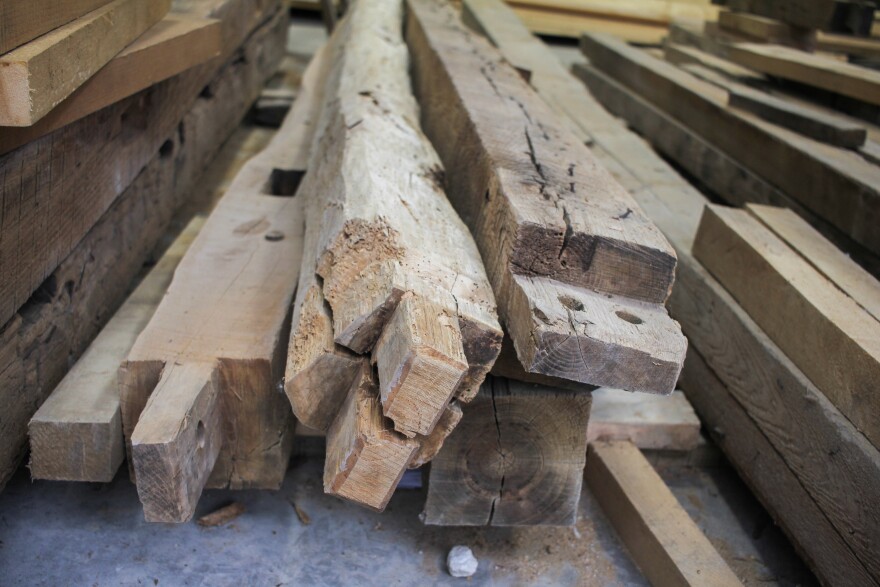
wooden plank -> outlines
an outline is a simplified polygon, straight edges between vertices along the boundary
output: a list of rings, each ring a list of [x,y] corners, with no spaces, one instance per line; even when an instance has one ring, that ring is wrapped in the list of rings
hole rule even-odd
[[[880,40],[874,38],[830,33],[823,31],[817,31],[816,36],[816,48],[821,51],[837,52],[875,59],[880,56]]]
[[[867,312],[880,321],[880,282],[863,269],[849,257],[827,240],[807,223],[791,211],[787,209],[755,204],[749,204],[748,210],[823,275],[849,296]]]
[[[56,28],[66,24],[108,3],[111,0],[71,0],[60,3],[53,0],[37,0],[30,2],[18,2],[11,0],[0,3],[0,54],[8,52]]]
[[[765,45],[749,43],[742,43],[731,46],[727,55],[731,61],[769,75],[799,82],[876,105],[880,103],[880,73],[864,67],[843,63],[838,60],[777,45]]]
[[[746,84],[753,84],[757,85],[765,83],[767,79],[764,75],[743,67],[712,54],[694,47],[681,44],[667,40],[664,46],[664,58],[668,61],[677,65],[690,64],[697,64],[709,69]]]
[[[724,452],[739,474],[791,541],[793,546],[824,585],[878,585],[792,471],[781,454],[777,451],[758,426],[692,347],[689,351],[682,374],[682,386],[699,414],[713,440]]]
[[[302,253],[303,218],[300,199],[263,192],[276,160],[298,148],[301,138],[282,126],[267,148],[244,165],[182,260],[170,286],[146,329],[141,333],[120,369],[122,419],[135,479],[148,521],[186,521],[192,516],[201,487],[278,488],[283,480],[292,447],[292,414],[288,403],[275,387],[283,372],[292,300]],[[220,451],[215,465],[178,423],[191,410],[209,415],[219,408],[222,420],[217,431],[206,430],[206,434],[217,434]],[[163,388],[163,382],[180,370],[193,370],[184,386]],[[163,491],[180,483],[189,488],[198,487],[196,494],[175,492],[170,499]],[[137,444],[149,445],[148,458],[141,460]],[[151,394],[161,391],[165,399],[152,401]],[[180,430],[182,435],[169,436],[167,430]],[[165,403],[172,403],[174,410],[161,409]],[[202,458],[204,463],[192,469],[186,463],[198,464]]]
[[[0,323],[6,323],[72,250],[174,133],[181,120],[197,101],[211,99],[213,77],[251,33],[277,16],[278,0],[267,3],[255,0],[176,0],[178,12],[192,16],[216,18],[222,22],[223,42],[222,58],[203,64],[24,145],[0,158],[0,271]],[[260,69],[245,69],[246,76],[231,89],[235,98],[229,105],[230,112],[239,108]],[[278,46],[271,44],[264,63],[270,64],[280,57]],[[78,148],[84,144],[91,145],[89,149]]]
[[[585,90],[565,84],[565,76],[553,75],[562,68],[545,46],[530,35],[499,0],[465,0],[465,16],[471,11],[513,64],[532,71],[531,80],[560,111],[566,112],[572,128],[580,129],[596,153],[673,242],[679,253],[679,280],[670,299],[671,310],[684,327],[692,345],[703,352],[731,392],[796,475],[796,483],[806,491],[849,546],[865,560],[872,560],[871,545],[877,538],[866,538],[861,532],[879,527],[872,504],[878,502],[880,471],[877,451],[775,346],[689,253],[706,198],[679,175],[640,139],[601,108]],[[812,555],[806,561],[830,584],[871,584],[843,550],[827,548],[804,526],[791,519],[791,510],[774,511],[797,534],[795,541]],[[693,171],[709,170],[700,178],[711,179],[725,169],[690,156],[686,149],[682,162],[695,165]],[[616,105],[635,98],[626,92],[610,95],[607,104]],[[677,127],[656,127],[658,136],[665,136]],[[730,442],[737,442],[734,434],[726,435]],[[629,123],[642,121],[627,116]],[[834,571],[845,566],[846,574]]]
[[[379,511],[383,511],[412,458],[418,449],[418,442],[394,431],[384,417],[379,396],[378,379],[368,364],[363,364],[333,423],[327,431],[327,453],[324,472],[324,489],[326,493],[345,498]]]
[[[866,436],[876,446],[880,446],[880,400],[874,397],[875,384],[880,378],[880,324],[850,298],[825,278],[773,233],[745,211],[709,205],[705,210],[693,246],[693,254],[719,281],[760,326],[793,361]]]
[[[816,31],[793,26],[775,19],[747,13],[727,11],[720,11],[718,18],[718,24],[722,30],[741,35],[767,43],[776,43],[794,46],[806,50],[814,46],[816,41]]]
[[[463,407],[464,417],[431,464],[423,522],[430,525],[477,526],[570,525],[575,524],[582,483],[586,449],[586,431],[590,410],[590,393],[573,393],[542,386],[489,377],[475,400]]]
[[[50,480],[111,482],[125,454],[116,373],[140,333],[148,323],[166,290],[180,260],[204,222],[200,216],[192,220],[109,321],[30,421],[28,428],[30,447],[29,469],[33,478]]]
[[[665,393],[672,391],[682,344],[676,328],[659,304],[667,297],[675,262],[669,245],[646,219],[631,197],[596,161],[583,144],[563,126],[514,69],[492,47],[462,27],[446,6],[414,1],[410,4],[407,38],[414,61],[414,85],[421,102],[423,126],[446,164],[449,197],[475,236],[492,282],[502,319],[526,370],[586,383]]]
[[[134,0],[114,0],[108,4],[0,57],[0,126],[30,126],[38,121],[73,92],[125,47],[165,16],[171,6],[171,0],[154,0],[146,2]]]
[[[675,20],[690,20],[694,21],[715,20],[719,12],[718,8],[709,4],[695,4],[664,0],[513,0],[508,3],[515,10],[522,7],[531,8],[549,13],[557,13],[565,15],[588,15],[643,22],[650,22],[662,25],[666,25]]]
[[[473,396],[497,356],[501,340],[491,288],[474,241],[450,204],[442,190],[442,166],[436,153],[417,125],[418,109],[410,88],[406,50],[402,36],[403,3],[389,2],[375,5],[355,4],[338,24],[328,47],[328,69],[324,105],[302,189],[314,195],[317,208],[308,214],[321,220],[315,273],[321,278],[322,293],[332,311],[334,341],[358,354],[368,354],[378,367],[383,413],[394,421],[395,429],[408,436],[429,435],[453,394],[465,402]],[[384,73],[380,80],[372,72],[380,66]]]
[[[868,132],[864,125],[834,114],[824,112],[732,81],[717,73],[698,64],[685,64],[680,68],[695,76],[728,91],[728,106],[752,113],[763,119],[821,142],[844,148],[855,149],[865,144]]]
[[[586,479],[591,490],[639,568],[653,585],[676,586],[743,585],[706,537],[680,505],[675,497],[647,460],[633,444],[625,442],[591,442],[587,458]]]
[[[286,27],[278,17],[255,29],[252,39],[241,48],[242,59],[227,62],[209,74],[214,76],[210,86],[224,97],[223,101],[204,96],[194,104],[174,92],[186,89],[170,81],[161,94],[148,93],[155,101],[141,100],[126,103],[127,116],[120,120],[105,112],[106,120],[85,119],[88,133],[79,135],[82,141],[111,127],[119,129],[118,139],[127,136],[143,123],[158,133],[164,125],[167,134],[160,140],[147,165],[124,190],[125,173],[114,187],[120,195],[110,208],[46,280],[36,295],[2,329],[0,404],[6,408],[0,426],[0,488],[12,476],[27,447],[27,423],[103,325],[129,293],[130,284],[158,242],[178,206],[184,202],[209,162],[246,112],[265,80],[273,73],[283,51]],[[122,142],[103,143],[96,139],[94,143],[104,165],[132,154]],[[9,205],[18,200],[17,188],[2,192]],[[19,151],[39,160],[42,152],[26,147]],[[95,175],[102,167],[83,163],[81,168]],[[39,199],[48,193],[40,189],[30,194],[45,206],[50,204]],[[70,195],[74,200],[85,196],[79,192]],[[67,140],[77,140],[72,128]],[[179,116],[173,124],[165,117]],[[157,120],[155,107],[163,116]],[[197,136],[204,140],[185,140]],[[0,235],[7,236],[5,226]]]
[[[582,39],[582,49],[587,52],[593,65],[605,72],[612,72],[624,84],[691,128],[703,138],[794,198],[874,253],[880,252],[880,232],[873,229],[880,221],[880,170],[853,153],[819,143],[765,122],[747,113],[732,110],[726,106],[726,97],[723,91],[639,50],[611,38],[598,35],[585,35]],[[832,201],[825,196],[830,192],[838,194]]]
[[[640,449],[689,451],[697,447],[700,441],[700,421],[682,392],[677,390],[667,397],[654,396],[607,388],[600,388],[592,392],[592,406],[587,435],[588,442],[598,441],[625,440],[631,442]]]
[[[630,42],[648,45],[660,45],[667,32],[666,26],[653,23],[638,22],[630,20],[599,17],[590,15],[555,14],[549,13],[544,10],[519,5],[515,7],[515,12],[531,30],[537,34],[574,38],[578,38],[585,31],[611,33]]]
[[[740,12],[752,13],[769,18],[779,20],[789,24],[811,29],[827,28],[836,8],[838,0],[815,0],[811,1],[795,0],[731,0],[727,2],[730,9]]]
[[[218,56],[221,51],[221,23],[216,19],[196,18],[172,12],[130,44],[59,104],[32,126],[4,128],[0,136],[0,154],[5,153],[132,95],[150,86]]]

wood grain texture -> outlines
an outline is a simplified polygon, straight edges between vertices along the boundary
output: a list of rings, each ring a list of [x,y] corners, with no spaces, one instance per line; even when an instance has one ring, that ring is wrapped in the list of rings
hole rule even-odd
[[[327,431],[327,452],[324,471],[324,489],[326,493],[341,497],[380,511],[384,509],[411,460],[418,449],[418,442],[395,432],[383,415],[378,388],[378,379],[369,364],[363,364],[333,423]]]
[[[165,16],[171,5],[171,0],[114,0],[106,5],[18,48],[0,56],[0,126],[30,126],[38,121],[85,82],[125,47]]]
[[[476,526],[571,525],[576,521],[586,452],[586,433],[590,409],[590,393],[573,393],[542,386],[489,377],[475,400],[463,407],[464,417],[431,464],[424,520],[428,525]]]
[[[774,518],[791,541],[795,549],[822,582],[828,586],[877,585],[876,580],[871,576],[785,461],[754,421],[692,347],[689,351],[682,374],[682,386],[700,416],[706,423],[708,432],[730,460],[736,470],[766,509],[774,514]]]
[[[582,39],[582,48],[597,68],[614,74],[620,82],[693,130],[704,139],[794,198],[874,253],[880,252],[880,233],[872,228],[880,222],[880,170],[854,153],[816,142],[742,112],[733,111],[727,107],[724,91],[698,79],[640,50],[603,35],[585,35]],[[838,196],[830,200],[824,195],[831,191]]]
[[[587,461],[586,480],[605,513],[611,521],[634,561],[652,584],[668,586],[733,586],[742,584],[727,564],[681,506],[664,482],[637,448],[629,442],[590,443]]]
[[[33,479],[103,482],[111,482],[125,455],[122,430],[117,373],[119,366],[152,316],[162,298],[183,255],[202,226],[204,220],[198,216],[192,220],[109,321],[29,422],[28,429],[30,452],[29,468]]]
[[[234,56],[255,67],[241,67],[243,79],[232,87],[237,91],[229,104],[230,112],[238,109],[244,96],[238,93],[280,58],[280,49],[272,43],[262,51],[251,45],[241,45],[256,30],[269,31],[277,14],[278,0],[176,0],[175,9],[182,14],[220,19],[223,36],[222,58],[201,65],[48,134],[0,157],[0,205],[4,211],[0,223],[0,323],[6,323],[81,240],[103,214],[175,132],[181,120],[202,95],[209,96],[217,89],[211,83],[217,72]],[[79,148],[84,144],[91,145],[89,149]]]
[[[216,19],[193,17],[172,12],[126,47],[71,94],[33,125],[26,127],[7,127],[0,134],[0,154],[5,153],[132,95],[150,86],[218,56],[221,52],[221,22]]]
[[[746,211],[714,206],[706,206],[693,246],[693,254],[732,295],[742,307],[781,349],[866,436],[876,446],[880,445],[880,399],[876,395],[876,384],[880,379],[880,324],[832,283]]]
[[[606,172],[578,139],[565,129],[520,76],[486,43],[464,29],[447,6],[411,1],[406,35],[414,60],[415,87],[421,103],[423,124],[447,167],[447,182],[454,205],[474,234],[494,287],[503,321],[526,370],[581,382],[658,392],[671,392],[679,354],[684,352],[683,341],[658,304],[667,297],[676,260],[671,249],[622,187]],[[583,319],[581,312],[600,318],[595,329]],[[628,322],[624,316],[636,316],[638,323]],[[594,352],[605,343],[605,354]]]
[[[15,48],[76,19],[108,3],[111,0],[71,0],[60,3],[50,0],[38,0],[30,2],[18,2],[14,0],[4,0],[0,5],[0,54],[8,52]]]
[[[748,204],[747,210],[758,219],[823,275],[833,283],[876,319],[880,320],[880,282],[863,269],[848,256],[826,239],[801,218],[788,209],[756,204]]]
[[[0,330],[2,334],[0,400],[7,410],[0,424],[0,487],[10,478],[25,452],[28,420],[70,368],[70,361],[77,359],[128,293],[131,283],[154,248],[178,206],[182,204],[221,145],[243,117],[263,82],[274,72],[283,49],[286,28],[277,18],[256,29],[253,38],[241,49],[241,57],[214,70],[211,87],[225,98],[219,101],[208,93],[194,100],[167,131],[161,155],[153,150],[148,164],[125,189],[118,185],[119,197],[104,216],[49,276],[39,290]],[[128,114],[123,121],[106,112],[108,117],[86,117],[83,127],[74,123],[77,132],[91,133],[117,125],[124,137],[146,121],[157,123],[156,111],[177,110],[177,102],[160,100],[135,99],[126,105]],[[112,148],[121,149],[122,144],[109,141],[109,145],[96,142],[105,154],[117,155]],[[69,195],[75,199],[85,195],[79,192]],[[77,136],[70,128],[69,141]],[[178,88],[171,79],[164,84]],[[200,136],[199,141],[185,139]]]
[[[600,388],[592,391],[592,405],[587,435],[588,442],[626,440],[643,450],[663,450],[690,451],[700,443],[700,421],[684,394],[679,389],[668,397],[650,396],[645,394],[629,393],[618,389]]]
[[[728,53],[729,59],[736,63],[770,75],[799,82],[873,104],[880,104],[880,73],[868,68],[853,65],[823,56],[808,53],[784,46],[743,43],[732,46]]]

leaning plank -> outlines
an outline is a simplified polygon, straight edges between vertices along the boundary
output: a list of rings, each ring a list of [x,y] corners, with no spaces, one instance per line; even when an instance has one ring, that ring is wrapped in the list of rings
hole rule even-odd
[[[419,1],[409,2],[407,37],[414,60],[415,86],[421,102],[423,124],[446,164],[450,197],[477,240],[499,303],[500,313],[525,370],[586,383],[665,393],[673,389],[685,343],[662,306],[673,280],[675,253],[625,190],[600,166],[583,144],[557,121],[552,112],[492,47],[463,28],[447,6]]]
[[[700,440],[700,421],[682,392],[677,390],[667,397],[650,396],[643,394],[627,393],[617,389],[601,388],[592,391],[592,405],[587,435],[588,442],[618,440],[628,440],[640,449],[689,451],[695,448]]]
[[[876,446],[880,446],[880,398],[876,398],[876,385],[880,378],[880,324],[756,219],[745,211],[709,205],[704,212],[693,248],[694,256],[709,270],[761,327],[793,361],[866,436]]]
[[[355,3],[338,25],[328,47],[329,63],[323,110],[302,189],[320,198],[318,212],[309,216],[321,219],[316,270],[322,281],[322,292],[332,310],[334,341],[359,354],[369,354],[378,367],[383,408],[397,430],[408,436],[429,434],[453,394],[465,401],[474,395],[496,357],[502,339],[491,288],[474,241],[444,195],[441,163],[431,144],[418,127],[418,106],[410,90],[406,47],[402,38],[403,2],[392,0],[381,3]]]
[[[606,73],[613,73],[621,82],[688,126],[705,139],[794,198],[874,253],[880,252],[880,232],[874,229],[880,221],[880,170],[853,153],[819,143],[761,120],[749,114],[728,109],[724,91],[698,79],[645,52],[603,35],[584,35],[581,46],[596,67]],[[826,193],[835,193],[836,197],[830,200]]]
[[[137,99],[126,103],[126,117],[118,118],[122,111],[103,112],[85,119],[90,133],[107,131],[105,125],[119,129],[120,137],[128,137],[145,122],[168,133],[151,149],[148,164],[125,190],[121,185],[130,181],[122,173],[118,199],[56,269],[50,273],[36,295],[0,329],[0,380],[0,401],[5,409],[0,425],[0,487],[11,477],[22,457],[27,443],[27,422],[69,369],[71,361],[81,354],[129,292],[128,287],[150,255],[178,206],[182,204],[219,148],[244,115],[283,53],[286,28],[278,18],[257,29],[241,51],[242,58],[218,66],[210,85],[218,95],[206,93],[192,103],[176,91],[184,89],[169,80],[162,94],[146,93],[156,100]],[[132,152],[113,140],[106,144],[95,141],[103,164]],[[16,184],[6,184],[4,196],[16,193],[16,200],[5,200],[3,204],[19,202]],[[103,168],[83,162],[87,174]],[[20,149],[39,160],[40,150]],[[47,193],[41,189],[29,196],[37,200]],[[125,144],[145,149],[139,140]],[[83,192],[70,195],[72,199],[84,197]],[[172,127],[166,117],[177,116]],[[73,132],[66,140],[76,140]],[[183,103],[182,111],[174,97]],[[155,118],[158,109],[163,118]]]
[[[475,400],[463,407],[464,417],[431,464],[423,522],[430,525],[475,526],[570,525],[575,523],[582,484],[586,449],[586,431],[590,413],[590,394],[563,391],[542,386],[489,377]]]
[[[871,544],[879,539],[864,535],[880,527],[872,504],[880,500],[880,459],[876,450],[779,350],[694,259],[689,252],[706,199],[634,134],[599,107],[585,89],[566,85],[564,76],[556,75],[561,67],[543,45],[528,33],[499,0],[465,0],[465,15],[470,10],[514,64],[532,72],[531,79],[545,98],[568,116],[572,127],[580,130],[606,165],[628,187],[654,221],[666,233],[680,254],[679,277],[670,300],[671,312],[680,320],[692,344],[701,351],[752,419],[775,448],[803,487],[853,550],[865,560],[872,560]],[[825,572],[834,566],[848,565],[849,558],[814,542],[806,527],[788,519],[789,527],[798,529],[797,541],[805,550],[812,548],[813,558],[826,561]],[[609,106],[636,99],[626,92],[610,95]],[[705,167],[712,172],[699,177],[712,180],[718,169],[707,161]],[[862,580],[846,581],[859,573],[843,576],[840,585],[863,584]],[[658,136],[664,136],[676,127],[655,127]],[[694,163],[686,148],[679,162]],[[701,173],[702,164],[688,168]],[[628,122],[643,122],[628,115]]]
[[[185,521],[192,516],[196,502],[191,493],[174,493],[179,499],[169,501],[164,491],[181,483],[186,487],[200,487],[278,488],[283,479],[292,446],[292,416],[288,402],[275,388],[283,373],[289,325],[289,313],[301,258],[303,223],[300,199],[263,192],[277,160],[298,147],[301,139],[284,126],[279,130],[268,147],[242,168],[181,262],[168,291],[120,369],[123,430],[129,440],[134,475],[148,521]],[[205,436],[214,439],[208,446],[221,448],[215,465],[189,428],[175,423],[191,411],[194,415],[184,421],[191,424],[202,415]],[[218,409],[223,417],[211,429],[206,423]],[[175,386],[166,383],[178,376],[186,383]],[[196,468],[181,469],[189,460]],[[170,403],[175,410],[163,408]]]
[[[691,347],[682,374],[682,385],[713,439],[724,452],[740,475],[791,541],[797,552],[807,563],[823,584],[831,586],[873,585],[877,584],[791,469],[760,428],[706,364],[704,359]]]
[[[605,513],[611,521],[634,561],[653,585],[674,586],[733,586],[742,584],[724,560],[682,507],[666,485],[640,451],[630,442],[591,442],[587,459],[586,480]]]
[[[190,17],[172,12],[124,49],[70,95],[32,126],[4,128],[0,136],[0,154],[6,153],[24,144],[136,93],[150,86],[218,56],[221,51],[221,23],[215,19]]]
[[[277,0],[266,3],[259,0],[207,0],[196,3],[180,1],[180,14],[220,19],[223,36],[223,51],[221,57],[187,71],[24,145],[0,157],[0,204],[4,212],[0,218],[0,323],[5,324],[80,241],[173,134],[179,123],[200,97],[209,99],[215,89],[211,83],[218,70],[235,55],[241,59],[260,60],[257,68],[242,68],[249,76],[233,83],[235,100],[230,102],[229,108],[238,108],[255,75],[280,57],[277,44],[267,45],[264,59],[252,48],[244,49],[242,44],[257,29],[265,36],[272,25],[279,27]]]
[[[844,292],[876,319],[880,320],[880,283],[871,275],[799,217],[788,209],[749,203],[748,210],[815,268]]]
[[[111,0],[70,0],[60,3],[54,0],[36,0],[27,2],[8,1],[0,3],[0,50],[0,54],[6,53],[19,46],[72,21],[108,3]]]
[[[378,380],[370,365],[365,363],[361,365],[357,376],[333,423],[327,431],[327,452],[324,471],[324,486],[325,492],[354,501],[380,511],[384,509],[418,448],[417,440],[409,439],[392,429],[383,415],[378,389]]]
[[[868,68],[842,62],[838,60],[782,46],[742,43],[731,46],[727,55],[731,61],[769,75],[799,82],[873,104],[880,104],[880,73]]]
[[[86,81],[125,47],[162,18],[170,8],[171,0],[114,0],[108,4],[0,57],[0,126],[30,126],[39,120]]]
[[[168,286],[178,263],[203,224],[202,217],[195,217],[110,320],[30,421],[28,428],[30,447],[29,469],[34,479],[74,481],[108,482],[113,479],[125,453],[122,431],[117,374],[119,365],[125,358],[142,330],[146,327]]]

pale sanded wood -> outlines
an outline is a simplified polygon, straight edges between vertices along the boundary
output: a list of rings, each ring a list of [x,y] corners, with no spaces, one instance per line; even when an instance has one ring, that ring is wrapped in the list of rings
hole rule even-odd
[[[124,48],[162,18],[170,8],[171,0],[114,0],[108,4],[8,53],[0,56],[0,126],[31,126],[72,93]]]
[[[338,24],[328,46],[328,69],[323,108],[302,189],[320,198],[308,216],[320,219],[316,272],[321,280],[322,292],[332,311],[334,341],[360,354],[372,353],[374,363],[395,356],[402,365],[383,365],[378,374],[384,390],[395,384],[384,379],[406,369],[407,353],[390,353],[379,360],[376,345],[400,301],[407,295],[415,295],[433,306],[429,322],[445,314],[459,335],[467,366],[466,376],[437,379],[435,389],[410,386],[411,390],[428,398],[422,406],[435,412],[418,416],[424,423],[413,426],[397,421],[399,429],[428,434],[452,392],[464,401],[472,397],[500,349],[501,333],[495,314],[494,297],[474,241],[448,201],[442,187],[443,168],[435,151],[418,126],[418,109],[410,89],[406,47],[402,39],[402,3],[392,2],[354,5]],[[386,415],[394,419],[405,415],[387,407]],[[429,344],[423,349],[411,346],[416,353],[430,352]],[[391,400],[395,394],[385,394],[382,399]]]
[[[796,251],[809,263],[876,319],[880,320],[880,282],[862,268],[838,248],[824,238],[806,222],[790,210],[783,208],[754,204],[748,204],[747,209],[780,238]]]
[[[0,54],[5,53],[50,31],[107,4],[111,0],[70,0],[63,2],[52,0],[40,0],[25,2],[20,2],[13,0],[0,1]]]
[[[205,219],[197,217],[192,220],[104,327],[85,352],[38,410],[28,425],[30,448],[29,468],[33,478],[53,480],[107,482],[112,480],[124,456],[124,450],[117,378],[118,365],[124,360],[140,333],[148,323],[164,294],[180,260],[203,225]]]
[[[137,479],[137,489],[147,522],[182,522],[191,520],[202,491],[213,469],[221,448],[223,438],[219,390],[219,373],[212,363],[165,364],[160,380],[148,400],[131,437],[131,457]]]
[[[425,523],[430,525],[475,526],[570,525],[575,523],[582,484],[586,449],[586,432],[590,411],[590,393],[573,393],[543,386],[489,377],[477,397],[463,408],[464,416],[431,464],[424,518]]]
[[[503,321],[526,370],[587,383],[658,392],[671,392],[683,341],[660,305],[650,311],[646,307],[667,297],[675,261],[673,251],[632,200],[571,133],[566,130],[517,73],[486,43],[463,28],[444,5],[410,2],[407,36],[414,60],[415,86],[421,101],[423,124],[446,165],[450,197],[474,234],[493,283]],[[603,314],[594,333],[582,317],[580,307],[589,315]],[[629,315],[640,317],[641,326],[625,321]],[[605,344],[604,355],[594,350]]]
[[[873,104],[880,104],[880,72],[867,68],[840,62],[836,59],[808,53],[795,49],[778,45],[765,45],[750,43],[742,43],[731,46],[727,55],[731,61],[770,75],[799,82]]]
[[[634,561],[653,585],[676,586],[734,586],[742,584],[721,556],[681,506],[664,482],[637,448],[631,442],[591,442],[587,459],[586,480],[605,513],[611,521]]]
[[[697,411],[707,424],[707,430],[717,445],[722,449],[751,490],[768,511],[774,512],[774,518],[800,555],[824,585],[878,585],[789,467],[785,460],[720,380],[707,366],[704,359],[691,348],[682,373],[682,386]]]
[[[700,421],[684,394],[679,389],[667,397],[625,392],[617,389],[601,388],[592,391],[592,405],[587,435],[589,442],[600,440],[628,440],[640,449],[690,451],[700,443]]]
[[[704,212],[693,248],[694,255],[733,296],[748,313],[793,361],[877,447],[880,442],[880,398],[876,397],[876,384],[880,379],[880,324],[748,212],[709,205]]]
[[[781,189],[872,252],[880,252],[880,233],[874,229],[880,220],[880,170],[854,153],[819,143],[745,113],[727,108],[725,91],[692,76],[665,62],[607,36],[586,34],[582,39],[582,48],[596,67],[604,72],[613,74],[620,82],[690,128],[704,139]],[[829,191],[836,194],[835,199],[826,198]]]
[[[102,192],[119,195],[118,199],[48,277],[36,304],[26,305],[27,322],[18,313],[5,326],[0,361],[5,383],[0,388],[5,416],[0,421],[0,487],[7,482],[25,453],[28,421],[116,309],[130,292],[129,287],[151,255],[175,212],[187,198],[209,162],[244,115],[264,82],[274,71],[283,52],[286,28],[279,18],[271,18],[253,31],[253,36],[241,49],[245,59],[220,63],[158,84],[149,101],[128,100],[96,117],[72,125],[47,140],[21,148],[12,160],[33,158],[33,169],[4,161],[4,168],[18,180],[29,174],[47,172],[42,155],[54,143],[56,156],[66,140],[94,145],[90,150],[65,149],[65,156],[81,162],[52,175],[57,181],[49,191],[42,186],[19,192],[28,183],[7,182],[1,191],[5,210],[29,210],[26,215],[14,217],[22,231],[39,229],[32,212],[46,212],[57,229],[41,233],[54,238],[69,230],[61,221],[72,216],[63,206],[49,214],[48,209],[58,205],[59,194],[83,204],[75,224],[81,227],[89,221],[87,191],[65,192],[77,184],[70,174],[89,176]],[[224,100],[203,99],[194,104],[185,97],[208,81]],[[0,232],[6,253],[6,236],[17,236],[20,245],[29,242],[23,233],[7,231],[6,223]],[[154,148],[166,141],[161,153],[154,151],[148,134],[161,138]],[[119,174],[117,183],[100,180],[104,173]],[[147,166],[141,171],[140,156],[147,156]],[[123,160],[135,169],[115,166]],[[91,156],[84,159],[75,157],[86,150]],[[145,120],[151,132],[141,130]],[[128,173],[140,173],[132,182]],[[36,249],[26,258],[39,257]],[[197,135],[201,141],[183,140]],[[4,215],[4,223],[14,218]]]
[[[405,294],[386,324],[373,352],[378,372],[383,414],[394,422],[394,429],[408,437],[430,434],[459,385],[467,370],[467,362],[462,345],[462,338],[457,318],[454,313],[418,295]]]
[[[378,379],[369,364],[363,364],[334,421],[327,432],[327,447],[324,474],[324,489],[327,493],[351,500],[379,511],[383,511],[408,465],[418,449],[418,443],[394,431],[389,421],[383,417],[378,388]]]
[[[297,146],[302,138],[290,132],[286,121],[267,148],[244,165],[181,262],[166,295],[149,324],[135,344],[120,370],[124,434],[132,440],[142,427],[141,413],[158,381],[158,374],[172,366],[210,364],[218,388],[215,398],[222,414],[221,451],[206,483],[212,487],[245,488],[249,487],[278,488],[283,480],[292,444],[292,416],[288,402],[276,389],[283,372],[288,339],[289,313],[301,260],[303,225],[301,204],[298,198],[265,194],[264,190],[275,164]],[[167,508],[160,503],[145,506],[145,511],[162,506],[169,516],[180,522],[187,508]],[[134,462],[135,481],[140,484],[143,467]],[[151,472],[150,477],[167,474],[167,466]],[[177,412],[160,416],[173,419]]]
[[[218,19],[199,18],[171,12],[124,49],[70,95],[32,126],[4,128],[0,136],[0,154],[8,152],[24,144],[136,93],[150,86],[218,56],[221,51],[221,23]]]
[[[622,20],[649,22],[666,25],[675,20],[694,20],[698,21],[717,18],[719,11],[718,7],[703,3],[687,3],[665,0],[511,0],[506,3],[514,8],[529,7],[549,13],[559,13],[570,16],[578,14],[583,14]]]
[[[878,527],[872,505],[880,499],[875,479],[880,479],[880,461],[876,450],[779,350],[689,253],[706,198],[679,175],[640,139],[601,108],[584,88],[567,85],[563,76],[555,75],[562,67],[544,45],[531,36],[499,0],[465,0],[465,16],[471,11],[513,64],[532,71],[531,80],[546,99],[568,115],[573,128],[579,129],[605,164],[630,191],[677,248],[680,258],[679,279],[670,299],[671,312],[680,320],[691,342],[707,357],[734,397],[791,470],[799,487],[803,488],[848,544],[863,560],[871,561],[873,538],[862,534],[861,529]],[[791,530],[792,539],[814,571],[832,585],[839,576],[841,585],[863,584],[865,572],[856,570],[845,550],[826,548],[824,540],[815,540],[807,525],[799,524],[792,509],[776,509],[765,503]],[[693,149],[682,149],[675,158],[704,180],[712,180],[726,168],[695,158]],[[764,477],[751,453],[727,451],[738,467]],[[627,120],[641,130],[655,130],[661,138],[676,127],[644,126],[626,110]],[[626,92],[611,95],[607,104],[612,106],[636,99]],[[709,427],[728,430],[728,421],[722,418],[708,420]],[[737,446],[739,436],[748,430],[736,428],[724,437]],[[781,500],[787,499],[782,486],[771,488]],[[758,194],[753,184],[734,191]],[[852,573],[835,573],[834,568],[845,568]],[[745,175],[741,172],[726,174],[730,177]],[[832,452],[840,458],[825,458]]]

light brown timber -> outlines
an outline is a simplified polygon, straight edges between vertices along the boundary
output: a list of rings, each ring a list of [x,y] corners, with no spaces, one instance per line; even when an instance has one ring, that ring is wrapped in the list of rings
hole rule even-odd
[[[643,450],[663,450],[690,451],[697,447],[700,441],[700,420],[682,392],[676,389],[671,396],[663,397],[637,393],[629,393],[618,389],[600,388],[592,391],[592,404],[587,434],[587,442],[618,440],[626,440]]]
[[[27,2],[19,2],[11,0],[0,3],[0,54],[5,53],[48,32],[107,4],[111,0],[68,0],[60,3],[55,0],[35,0]]]

